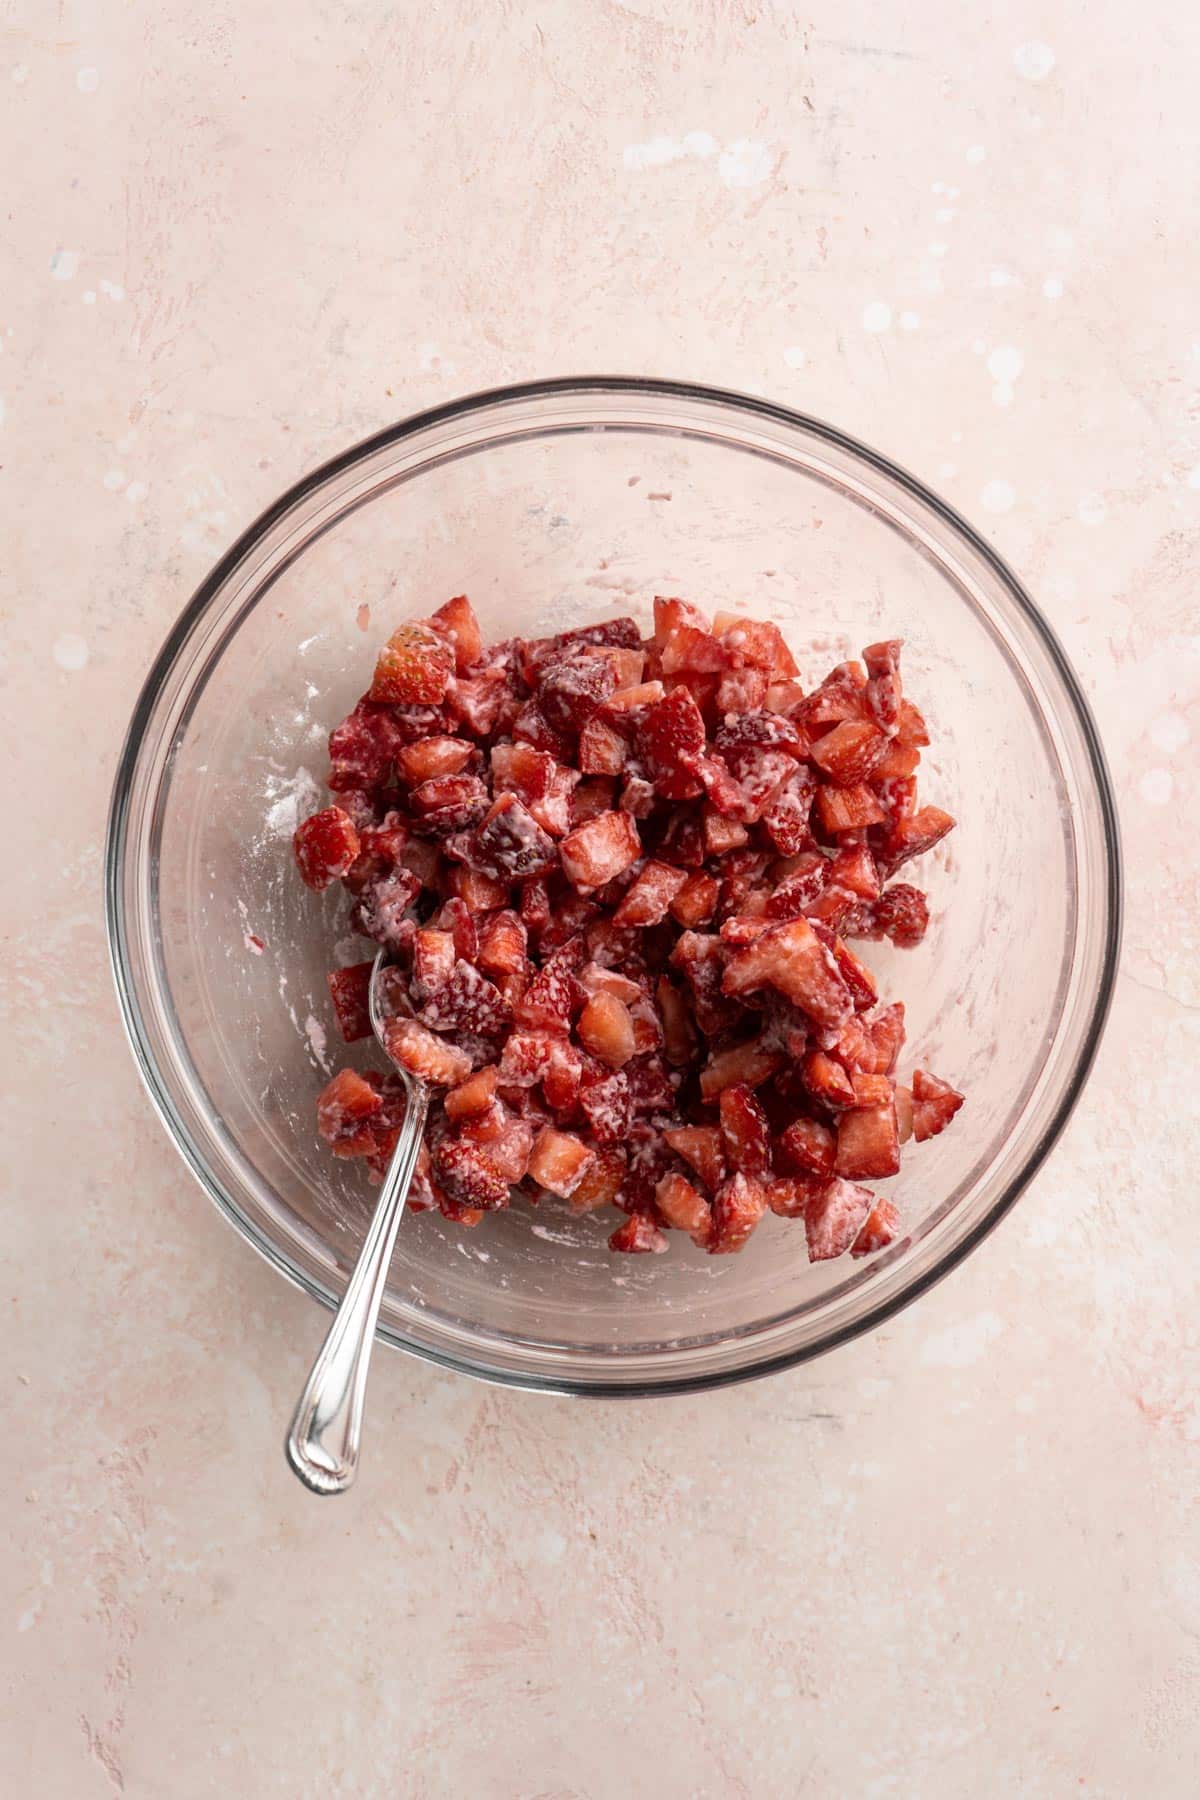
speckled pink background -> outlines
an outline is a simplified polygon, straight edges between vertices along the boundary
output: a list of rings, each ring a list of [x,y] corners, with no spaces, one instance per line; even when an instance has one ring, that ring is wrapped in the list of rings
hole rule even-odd
[[[6,1373],[0,1790],[50,1800],[226,1796],[513,1800],[815,1796],[1191,1796],[1200,1752],[1200,1592],[1197,1229],[1195,744],[1200,673],[1200,275],[1195,230],[1200,22],[1174,0],[1027,0],[994,9],[860,0],[517,0],[427,5],[42,3],[0,21],[2,665],[10,776],[4,822]],[[510,378],[588,370],[677,374],[760,392],[835,420],[928,478],[989,533],[1041,599],[1091,692],[1120,788],[1132,885],[1123,972],[1109,1034],[1083,1105],[1043,1175],[978,1256],[884,1331],[793,1375],[689,1401],[603,1406],[495,1393],[391,1354],[377,1361],[369,1461],[351,1498],[318,1504],[286,1473],[278,1440],[322,1317],[233,1238],[186,1175],[139,1090],[108,987],[99,899],[103,814],[123,725],[151,655],[211,560],[260,508],[316,461],[413,408]]]

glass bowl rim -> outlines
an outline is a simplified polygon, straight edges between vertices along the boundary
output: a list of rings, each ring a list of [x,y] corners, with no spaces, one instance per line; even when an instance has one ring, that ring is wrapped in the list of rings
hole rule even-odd
[[[684,380],[616,375],[576,375],[535,380],[483,389],[415,413],[358,441],[304,474],[244,529],[195,590],[168,633],[140,689],[117,763],[109,810],[104,853],[105,919],[109,958],[122,1021],[143,1085],[172,1142],[219,1212],[240,1236],[295,1286],[330,1310],[337,1302],[235,1208],[207,1164],[161,1078],[145,1027],[129,961],[123,883],[130,797],[149,724],[183,644],[236,569],[281,519],[336,477],[415,434],[503,404],[593,395],[638,397],[723,408],[807,434],[880,472],[923,505],[990,568],[1039,637],[1076,719],[1097,801],[1104,846],[1106,930],[1096,987],[1084,1038],[1054,1113],[1024,1158],[1017,1173],[970,1230],[912,1283],[811,1342],[734,1368],[629,1382],[584,1381],[527,1370],[484,1368],[380,1326],[380,1339],[426,1361],[490,1384],[558,1395],[595,1398],[650,1398],[713,1389],[777,1373],[816,1358],[882,1325],[943,1279],[983,1242],[1034,1179],[1065,1128],[1090,1074],[1110,1011],[1118,968],[1123,922],[1123,869],[1117,808],[1110,775],[1091,709],[1057,635],[1011,567],[959,512],[894,460],[824,420],[759,396]]]

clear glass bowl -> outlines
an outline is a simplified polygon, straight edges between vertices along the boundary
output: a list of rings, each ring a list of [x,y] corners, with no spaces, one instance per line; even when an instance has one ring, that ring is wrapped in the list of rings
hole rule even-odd
[[[489,635],[539,634],[625,610],[647,620],[655,591],[774,619],[810,678],[884,634],[904,637],[906,683],[932,724],[921,792],[958,815],[960,828],[919,867],[936,916],[919,950],[866,946],[883,990],[908,1004],[907,1069],[919,1059],[969,1096],[953,1130],[913,1151],[889,1189],[902,1209],[906,1235],[875,1259],[809,1265],[802,1228],[770,1217],[739,1257],[707,1258],[678,1237],[665,1257],[613,1258],[604,1247],[612,1218],[515,1207],[468,1233],[429,1213],[404,1220],[378,1327],[385,1340],[448,1366],[523,1387],[608,1394],[678,1391],[784,1368],[876,1325],[958,1263],[1011,1205],[1057,1138],[1092,1062],[1109,1000],[1119,939],[1120,867],[1113,799],[1091,715],[1057,641],[1013,575],[969,526],[909,475],[826,425],[759,400],[673,383],[599,378],[549,382],[484,394],[416,417],[369,440],[303,480],[244,534],[201,587],[164,645],[136,707],[116,780],[107,853],[108,921],[118,991],[134,1050],[154,1102],[186,1161],[227,1218],[274,1266],[328,1306],[340,1295],[374,1199],[359,1167],[334,1161],[314,1133],[314,1097],[342,1053],[327,1003],[326,969],[351,956],[340,888],[318,900],[297,883],[288,840],[297,815],[312,809],[326,769],[325,736],[367,684],[375,645],[398,621],[468,592]]]

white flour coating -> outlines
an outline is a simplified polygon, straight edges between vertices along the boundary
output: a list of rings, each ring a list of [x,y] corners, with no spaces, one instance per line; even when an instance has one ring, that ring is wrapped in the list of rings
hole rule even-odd
[[[268,774],[265,785],[265,798],[268,803],[263,817],[267,834],[276,838],[290,838],[301,821],[320,808],[322,803],[322,790],[310,772],[303,765],[290,777],[284,778]]]

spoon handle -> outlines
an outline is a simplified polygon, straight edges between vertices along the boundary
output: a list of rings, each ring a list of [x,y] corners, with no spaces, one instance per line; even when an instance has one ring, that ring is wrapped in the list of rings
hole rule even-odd
[[[406,1080],[407,1104],[401,1134],[383,1182],[373,1216],[347,1288],[298,1402],[285,1443],[286,1455],[299,1480],[319,1495],[343,1493],[354,1481],[359,1456],[366,1383],[375,1330],[393,1248],[424,1131],[428,1097],[422,1084]]]

